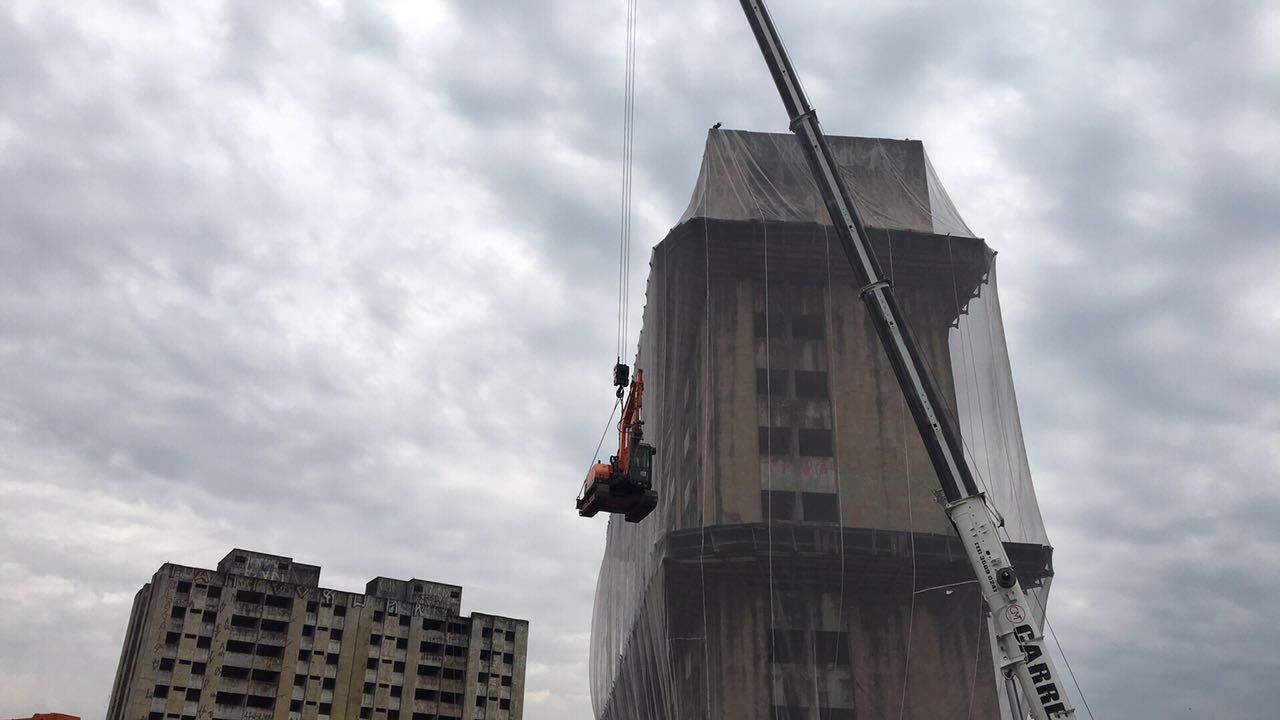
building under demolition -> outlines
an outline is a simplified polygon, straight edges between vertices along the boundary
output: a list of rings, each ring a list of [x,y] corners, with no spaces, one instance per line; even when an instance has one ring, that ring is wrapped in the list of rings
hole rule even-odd
[[[710,719],[839,720],[878,718],[1010,717],[1005,680],[994,669],[984,604],[963,550],[936,498],[939,484],[859,295],[796,137],[712,129],[689,209],[653,252],[636,366],[646,373],[645,435],[658,449],[653,481],[661,497],[655,513],[638,525],[611,518],[597,590],[591,640],[591,693],[598,718],[610,720]],[[1043,608],[1052,572],[1051,555],[1027,469],[995,288],[995,253],[966,227],[942,188],[919,142],[832,137],[831,147],[949,412],[956,416],[973,467],[1005,521],[1009,553],[1024,585]]]
[[[278,556],[236,549],[211,570],[165,563],[136,595],[106,717],[110,720],[434,720],[449,718],[516,720],[522,717],[528,623],[522,620],[477,613],[461,616],[461,587],[427,581],[374,578],[361,593],[319,588],[320,567]]]

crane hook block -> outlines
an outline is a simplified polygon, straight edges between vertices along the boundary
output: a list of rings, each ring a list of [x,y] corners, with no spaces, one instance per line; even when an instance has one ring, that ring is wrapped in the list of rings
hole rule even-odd
[[[628,365],[621,363],[614,365],[613,378],[613,384],[621,390],[627,387],[630,382],[630,370]]]

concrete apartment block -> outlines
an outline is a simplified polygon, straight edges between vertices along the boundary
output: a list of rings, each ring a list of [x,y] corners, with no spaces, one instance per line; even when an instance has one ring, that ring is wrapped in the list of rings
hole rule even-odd
[[[430,720],[450,718],[517,720],[522,717],[528,621],[487,614],[461,615],[461,587],[417,579],[373,578],[361,594],[319,587],[320,568],[280,556],[235,549],[212,570],[165,563],[136,595],[107,713],[107,720]]]

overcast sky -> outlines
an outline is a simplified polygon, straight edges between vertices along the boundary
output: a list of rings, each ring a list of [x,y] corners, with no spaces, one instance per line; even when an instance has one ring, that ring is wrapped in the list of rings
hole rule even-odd
[[[0,718],[47,710],[102,717],[134,593],[164,561],[209,567],[236,545],[323,565],[322,585],[357,590],[374,574],[463,584],[464,610],[512,615],[532,621],[526,697],[529,720],[587,720],[587,634],[605,521],[578,520],[571,507],[612,401],[625,2],[354,2],[54,3],[0,2]],[[1280,666],[1280,40],[1280,5],[1260,2],[838,2],[775,3],[774,15],[829,133],[921,139],[967,224],[1001,251],[1001,293],[1028,447],[1057,567],[1051,617],[1096,717],[1271,718]],[[786,131],[786,117],[735,1],[640,2],[636,100],[635,279],[637,319],[648,250],[678,218],[693,187],[707,126]]]

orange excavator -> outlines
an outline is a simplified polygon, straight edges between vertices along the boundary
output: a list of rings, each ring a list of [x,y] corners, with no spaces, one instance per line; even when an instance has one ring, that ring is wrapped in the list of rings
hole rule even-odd
[[[641,418],[644,385],[643,371],[637,367],[618,423],[619,439],[619,451],[606,463],[597,461],[589,471],[576,503],[579,516],[592,517],[600,511],[623,514],[627,522],[638,523],[657,506],[657,493],[652,488],[653,459],[656,452],[654,446],[643,442],[643,422]],[[624,395],[630,373],[626,364],[617,363],[614,370],[614,381],[619,399]]]

